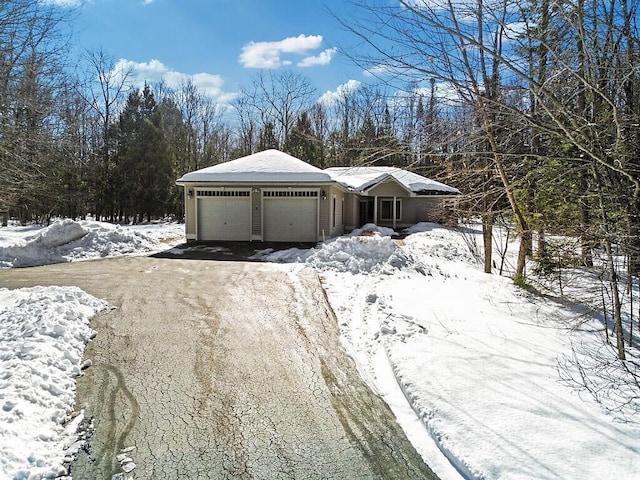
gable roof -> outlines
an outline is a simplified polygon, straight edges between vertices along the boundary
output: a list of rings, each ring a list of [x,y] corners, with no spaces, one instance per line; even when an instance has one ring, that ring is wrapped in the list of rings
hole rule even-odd
[[[280,151],[271,149],[188,173],[182,176],[176,183],[180,184],[188,182],[210,182],[283,183],[315,183],[332,182],[332,177],[326,172],[299,159]]]
[[[392,178],[408,191],[418,195],[434,195],[441,194],[456,195],[461,193],[458,189],[405,170],[395,167],[386,167],[367,166],[363,167],[331,167],[324,170],[329,173],[334,181],[342,184],[353,191],[363,193],[380,184]]]
[[[243,183],[329,183],[335,182],[353,192],[364,193],[382,183],[389,181],[395,181],[410,194],[421,195],[456,195],[461,193],[458,189],[396,167],[378,167],[374,166],[352,167],[332,167],[322,170],[304,161],[278,150],[271,149],[184,174],[176,183],[180,185],[188,182]]]

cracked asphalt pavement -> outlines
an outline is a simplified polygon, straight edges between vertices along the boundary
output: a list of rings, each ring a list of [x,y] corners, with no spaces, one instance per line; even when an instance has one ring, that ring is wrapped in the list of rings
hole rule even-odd
[[[70,468],[74,479],[110,479],[122,470],[116,457],[127,447],[136,447],[128,453],[137,466],[132,474],[135,479],[406,479],[436,478],[406,438],[387,405],[361,381],[354,363],[341,346],[337,324],[315,272],[306,269],[294,274],[271,264],[128,257],[0,271],[0,285],[12,288],[36,285],[76,285],[95,296],[107,299],[116,309],[96,315],[91,326],[98,332],[84,354],[94,363],[78,381],[77,404],[93,422],[94,431],[87,446]]]

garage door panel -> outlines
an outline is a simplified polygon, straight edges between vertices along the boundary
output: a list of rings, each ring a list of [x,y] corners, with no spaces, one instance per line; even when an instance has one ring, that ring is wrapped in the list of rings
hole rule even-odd
[[[264,241],[286,241],[313,242],[317,241],[318,207],[317,198],[295,197],[290,197],[278,198],[264,198],[263,227]]]
[[[213,240],[213,226],[215,222],[214,217],[213,203],[212,199],[197,199],[197,240]]]
[[[250,197],[244,196],[239,197],[229,196],[223,197],[204,197],[198,199],[198,240],[244,241],[249,241],[251,238],[251,220]]]

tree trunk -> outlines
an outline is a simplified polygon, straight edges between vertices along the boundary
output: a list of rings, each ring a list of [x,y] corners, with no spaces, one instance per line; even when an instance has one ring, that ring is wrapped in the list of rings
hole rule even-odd
[[[621,313],[621,306],[620,295],[618,285],[618,277],[615,266],[611,242],[608,236],[605,239],[604,244],[607,257],[607,264],[609,271],[609,280],[611,287],[611,292],[613,303],[614,325],[616,340],[617,355],[620,360],[625,360],[624,334]]]
[[[603,185],[602,178],[594,167],[593,174],[598,190],[599,206],[602,224],[603,236],[602,240],[606,255],[606,263],[609,275],[609,281],[611,288],[611,294],[613,305],[614,328],[616,337],[616,341],[617,355],[620,360],[625,360],[624,334],[622,322],[620,294],[618,286],[618,276],[615,263],[610,232],[611,231],[610,224],[603,196]]]
[[[629,297],[629,309],[630,313],[629,322],[629,330],[628,343],[630,348],[633,347],[634,340],[633,319],[634,312],[633,310],[634,306],[634,302],[633,289],[634,278],[631,273],[631,262],[628,258],[627,267],[628,265],[627,280],[627,285]]]
[[[489,137],[494,154],[494,162],[516,221],[521,240],[514,278],[514,282],[519,283],[524,283],[525,279],[525,273],[526,257],[529,250],[529,244],[526,242],[530,241],[531,233],[529,226],[516,200],[513,189],[505,170],[495,137],[490,133]],[[491,132],[491,125],[488,124],[488,119],[485,114],[485,127]]]
[[[546,253],[547,246],[545,230],[544,226],[539,226],[538,231],[538,245],[537,250],[539,257],[544,257]]]
[[[492,250],[493,232],[494,214],[491,212],[486,212],[483,218],[482,225],[484,259],[484,273],[492,274]]]
[[[526,262],[526,258],[528,250],[528,244],[523,237],[520,244],[516,266],[516,270],[514,276],[514,283],[521,286],[524,285],[526,277],[525,272]],[[530,237],[530,232],[528,234]]]
[[[629,268],[630,274],[636,276],[640,275],[640,219],[639,208],[635,201],[630,203],[627,209],[627,220],[628,238],[627,245],[629,261]]]
[[[590,237],[591,221],[590,207],[586,194],[581,197],[580,201],[581,229],[580,236],[581,252],[582,264],[587,267],[593,267],[593,256],[592,245]],[[582,190],[585,191],[586,187]]]

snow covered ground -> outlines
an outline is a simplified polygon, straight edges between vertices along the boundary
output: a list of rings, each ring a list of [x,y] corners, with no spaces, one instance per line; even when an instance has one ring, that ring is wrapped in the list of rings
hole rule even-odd
[[[589,395],[560,380],[562,376],[578,372],[558,372],[561,365],[571,370],[572,347],[602,350],[602,323],[594,317],[585,318],[583,309],[569,307],[516,288],[508,278],[482,273],[482,266],[473,258],[460,231],[422,223],[401,244],[384,235],[342,237],[310,251],[263,252],[268,260],[301,262],[320,271],[328,296],[337,315],[346,348],[353,354],[365,379],[388,400],[418,450],[441,478],[498,479],[527,479],[640,478],[640,424],[637,416],[616,417],[608,413]],[[434,454],[434,444],[449,460],[449,466]],[[408,416],[401,397],[407,398],[415,414]],[[423,431],[415,424],[415,415],[422,421]]]
[[[36,287],[10,291],[0,287],[0,403],[0,479],[29,479],[54,478],[66,474],[65,462],[69,461],[80,446],[82,433],[77,431],[84,417],[80,411],[72,415],[76,379],[81,373],[83,352],[93,332],[88,325],[90,318],[97,312],[106,308],[107,304],[74,287]]]
[[[10,290],[0,287],[0,479],[28,479],[55,478],[66,474],[66,464],[83,444],[83,412],[73,412],[76,380],[85,366],[81,364],[84,349],[94,332],[88,326],[91,316],[108,307],[105,301],[97,299],[77,288],[52,286]],[[123,227],[97,222],[63,220],[45,228],[37,226],[0,228],[0,268],[21,267],[122,255],[140,255],[162,250],[182,241],[184,226],[176,224],[150,224]]]
[[[403,241],[391,239],[388,229],[376,235],[373,225],[353,235],[331,240],[311,250],[263,251],[257,256],[271,261],[291,262],[291,269],[311,267],[319,271],[338,320],[346,348],[356,360],[364,379],[387,400],[416,448],[442,480],[458,478],[489,479],[526,479],[637,478],[640,471],[640,423],[636,415],[609,414],[589,395],[561,379],[576,373],[570,359],[581,351],[601,350],[602,323],[568,302],[558,303],[514,287],[508,278],[483,274],[460,231],[422,223]],[[73,453],[74,429],[81,415],[64,429],[61,422],[70,412],[82,349],[90,335],[85,320],[106,305],[78,290],[54,287],[11,291],[0,288],[0,332],[5,350],[0,351],[0,466],[1,478],[36,478],[46,472],[63,472],[64,457]],[[142,254],[168,248],[160,239],[181,242],[183,227],[176,224],[138,227],[115,227],[95,222],[64,222],[41,230],[28,227],[0,228],[0,261],[4,268],[125,254]],[[70,344],[68,357],[55,357],[59,343]],[[56,368],[55,374],[40,368],[42,360]],[[595,279],[571,273],[588,283]]]
[[[33,266],[114,256],[147,254],[164,249],[169,245],[180,243],[184,236],[184,225],[173,223],[146,224],[131,226],[123,226],[93,221],[75,221],[67,219],[56,222],[45,228],[29,226],[25,227],[8,227],[0,228],[0,268]]]

